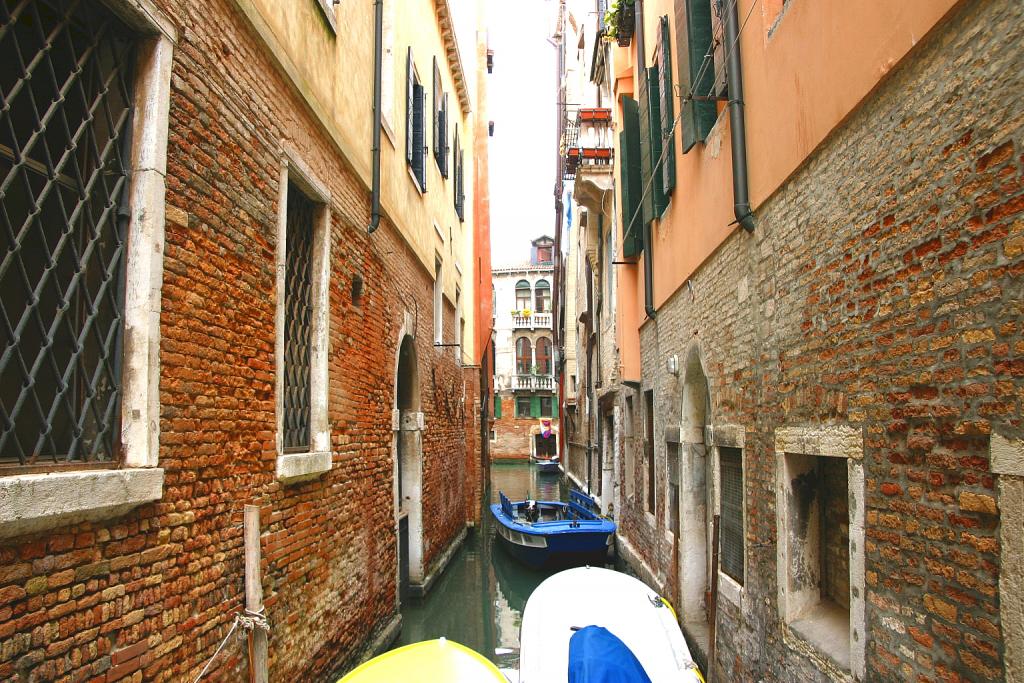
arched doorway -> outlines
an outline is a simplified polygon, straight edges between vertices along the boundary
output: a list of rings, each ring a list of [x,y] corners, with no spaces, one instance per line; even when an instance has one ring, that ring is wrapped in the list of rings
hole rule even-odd
[[[420,410],[420,399],[417,357],[414,340],[410,335],[404,335],[399,348],[396,374],[394,420],[394,464],[396,501],[395,506],[398,528],[399,600],[408,595],[410,586],[423,583],[423,564],[422,483],[422,414]]]
[[[706,597],[709,584],[709,510],[713,510],[710,499],[712,491],[711,461],[705,441],[706,428],[709,423],[710,397],[708,380],[704,370],[699,347],[693,344],[687,353],[684,369],[682,394],[680,443],[675,458],[682,460],[675,464],[677,471],[674,484],[670,475],[670,512],[677,516],[670,522],[678,534],[679,597],[685,622],[701,626],[706,623]],[[673,465],[670,460],[670,474]]]

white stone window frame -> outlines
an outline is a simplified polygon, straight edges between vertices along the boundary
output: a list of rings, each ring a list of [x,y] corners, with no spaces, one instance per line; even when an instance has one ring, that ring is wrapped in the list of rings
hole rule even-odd
[[[0,538],[7,538],[83,521],[94,521],[121,515],[138,506],[163,498],[164,470],[158,467],[160,420],[159,388],[160,366],[160,327],[165,219],[165,186],[172,60],[177,38],[176,28],[150,0],[107,0],[106,6],[139,33],[133,98],[132,145],[130,159],[129,221],[125,269],[126,275],[122,365],[121,432],[122,465],[118,469],[66,471],[0,476]]]
[[[863,463],[863,433],[861,428],[844,425],[822,426],[776,428],[774,436],[776,460],[777,584],[777,600],[783,639],[788,647],[812,661],[820,671],[834,681],[862,681],[865,674],[866,623],[865,618],[865,483]],[[789,570],[790,556],[789,531],[790,527],[788,495],[789,490],[786,463],[786,454],[846,459],[848,468],[850,605],[849,614],[849,671],[840,668],[832,655],[792,628],[791,623],[807,615],[799,610],[806,597],[789,590]]]
[[[1007,681],[1024,679],[1024,440],[994,433],[990,437],[990,469],[998,478],[999,545],[1000,549],[999,594],[1000,610],[999,614],[1004,642],[1004,664]]]
[[[331,195],[325,184],[314,174],[296,151],[286,145],[282,145],[283,150],[279,181],[276,260],[275,365],[276,477],[285,484],[297,483],[318,477],[332,468],[328,411],[329,294],[329,277],[331,233]],[[284,413],[285,301],[288,189],[290,183],[296,185],[317,207],[313,223],[313,328],[311,332],[310,369],[310,451],[303,453],[284,453]]]
[[[445,266],[442,252],[435,250],[434,269],[434,278],[432,295],[433,313],[433,339],[435,348],[440,352],[444,343],[443,333],[444,329],[444,276]]]
[[[749,572],[749,550],[746,537],[747,527],[747,459],[745,455],[745,429],[742,425],[724,424],[720,425],[707,425],[705,437],[705,443],[713,449],[712,468],[713,481],[709,482],[713,490],[715,514],[721,515],[721,448],[735,448],[741,451],[742,514],[743,564],[744,585],[738,582],[719,568],[717,574],[719,594],[742,610],[746,596],[745,586]]]
[[[332,34],[336,35],[338,31],[337,20],[335,13],[335,8],[337,4],[334,0],[315,0],[315,1],[322,13]]]

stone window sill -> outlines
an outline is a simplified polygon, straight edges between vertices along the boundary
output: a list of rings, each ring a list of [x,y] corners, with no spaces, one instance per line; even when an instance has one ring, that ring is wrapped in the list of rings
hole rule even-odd
[[[161,499],[163,491],[164,470],[159,468],[127,468],[106,470],[89,470],[6,476],[0,477],[0,538],[12,537],[83,521],[93,521],[119,516],[138,506]]]
[[[719,595],[726,599],[737,607],[742,609],[742,604],[744,592],[743,586],[722,571],[719,571]]]
[[[829,600],[823,600],[810,608],[796,620],[789,624],[791,631],[815,651],[826,658],[844,673],[848,673],[851,667],[850,634],[850,612]]]
[[[286,484],[295,483],[315,478],[332,469],[332,457],[330,451],[318,451],[316,452],[278,455],[276,463],[276,471],[278,480]]]

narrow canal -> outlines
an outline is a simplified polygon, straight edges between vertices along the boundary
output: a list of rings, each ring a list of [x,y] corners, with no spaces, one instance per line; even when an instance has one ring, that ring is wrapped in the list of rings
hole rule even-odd
[[[441,636],[457,641],[489,657],[501,668],[518,669],[519,630],[525,603],[534,588],[550,574],[532,570],[516,562],[497,542],[489,509],[484,509],[480,527],[472,531],[456,556],[425,599],[408,601],[402,608],[403,624],[401,635],[395,647]],[[514,501],[528,498],[562,500],[567,497],[558,475],[538,473],[528,462],[494,463],[491,468],[489,502],[497,502],[499,489]]]

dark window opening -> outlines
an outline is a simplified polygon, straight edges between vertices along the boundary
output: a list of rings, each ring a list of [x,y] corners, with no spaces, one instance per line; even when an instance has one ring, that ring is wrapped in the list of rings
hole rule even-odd
[[[540,280],[536,283],[535,290],[535,312],[540,313],[551,312],[551,290],[550,285],[547,280]]]
[[[540,416],[547,418],[553,417],[553,400],[551,396],[542,396],[540,399]]]
[[[522,337],[517,340],[516,347],[516,354],[517,374],[530,374],[532,370],[532,357],[531,342],[527,337]]]
[[[649,390],[644,393],[645,411],[644,451],[647,464],[647,512],[655,514],[655,488],[654,435],[654,408],[653,391]]]
[[[287,193],[286,251],[284,345],[284,393],[283,410],[284,432],[283,446],[286,451],[307,451],[310,447],[311,390],[310,383],[311,372],[312,320],[313,316],[312,293],[313,222],[316,205],[293,183],[289,182]]]
[[[742,463],[742,451],[737,448],[721,447],[719,451],[720,469],[720,551],[722,571],[742,585],[744,580],[743,488]]]
[[[352,304],[355,306],[361,306],[364,286],[363,278],[359,275],[354,275],[352,279],[351,292]]]
[[[89,463],[115,464],[119,456],[122,336],[123,332],[128,173],[136,35],[105,8],[93,1],[38,0],[25,3],[6,3],[0,14],[0,90],[3,102],[0,115],[0,349],[0,463],[22,468]]]
[[[532,406],[531,397],[527,396],[516,396],[516,417],[527,417],[531,416],[531,408]]]

